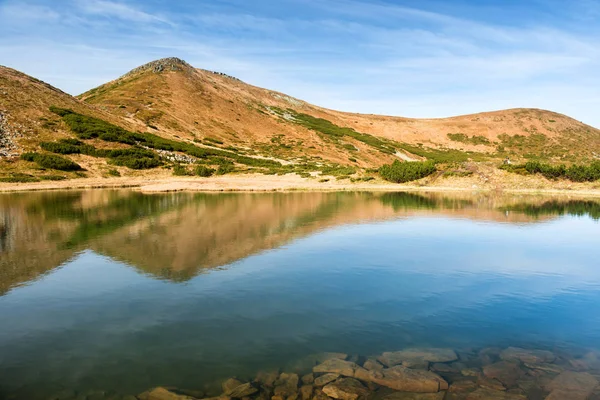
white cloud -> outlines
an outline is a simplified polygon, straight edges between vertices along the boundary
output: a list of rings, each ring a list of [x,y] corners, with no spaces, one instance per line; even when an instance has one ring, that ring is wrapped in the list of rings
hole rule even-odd
[[[140,23],[159,23],[172,24],[169,20],[163,17],[145,12],[137,8],[124,3],[120,3],[106,0],[79,0],[77,3],[78,7],[87,14],[92,14],[100,16],[113,18]]]
[[[60,14],[49,7],[21,2],[13,2],[11,1],[0,4],[0,22],[2,20],[15,22],[15,20],[20,21],[55,21],[60,18]]]

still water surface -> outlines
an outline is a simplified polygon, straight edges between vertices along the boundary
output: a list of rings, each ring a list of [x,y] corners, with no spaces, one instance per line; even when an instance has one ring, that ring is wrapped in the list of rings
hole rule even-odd
[[[126,191],[90,191],[0,195],[0,398],[44,399],[59,390],[107,390],[130,395],[160,385],[200,389],[230,376],[251,377],[261,370],[294,368],[304,356],[324,351],[368,355],[415,346],[466,348],[522,346],[580,353],[600,348],[600,202],[532,197],[501,197],[470,195],[449,198],[438,195],[395,193],[184,194],[147,195]]]

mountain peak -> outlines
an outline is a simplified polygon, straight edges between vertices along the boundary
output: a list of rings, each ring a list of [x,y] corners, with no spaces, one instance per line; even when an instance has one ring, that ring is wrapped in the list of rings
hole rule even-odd
[[[183,71],[187,69],[192,69],[193,67],[185,61],[176,57],[169,57],[160,59],[147,63],[132,70],[125,75],[135,74],[141,72],[145,72],[150,71],[154,73],[161,73],[167,71]]]

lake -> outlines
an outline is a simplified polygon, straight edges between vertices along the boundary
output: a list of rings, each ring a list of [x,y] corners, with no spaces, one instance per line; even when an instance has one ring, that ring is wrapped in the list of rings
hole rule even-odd
[[[591,360],[600,349],[600,200],[482,194],[328,193],[200,194],[194,193],[146,194],[122,190],[0,194],[0,399],[58,399],[125,398],[159,385],[195,390],[207,397],[220,394],[220,381],[235,376],[246,382],[262,371],[310,372],[323,352],[346,353],[348,361],[409,348],[443,348],[454,349],[463,363],[482,366],[482,353],[505,359],[499,352],[508,347],[552,351],[558,370],[546,378],[554,378],[561,370],[600,370]],[[516,384],[528,398],[546,395],[543,383],[531,393]],[[537,370],[522,364],[519,371],[529,376]],[[452,384],[451,372],[439,371]]]

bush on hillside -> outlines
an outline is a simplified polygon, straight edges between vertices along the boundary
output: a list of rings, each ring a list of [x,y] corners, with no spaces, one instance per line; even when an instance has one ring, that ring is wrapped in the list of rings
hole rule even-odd
[[[32,152],[30,153],[23,153],[21,156],[22,159],[26,161],[31,161],[36,163],[40,166],[44,168],[60,170],[65,171],[75,171],[82,170],[80,165],[70,160],[60,156],[51,154],[39,153]]]
[[[436,172],[435,163],[430,161],[422,162],[401,162],[397,160],[391,164],[380,167],[379,172],[384,179],[395,183],[401,183],[413,181],[426,177]]]
[[[526,163],[518,165],[502,165],[498,168],[511,172],[523,175],[530,174],[540,174],[549,179],[553,180],[560,179],[565,179],[576,182],[592,182],[600,180],[600,161],[595,161],[588,165],[573,165],[568,167],[563,164],[556,165],[552,165],[535,161],[530,161]]]
[[[204,177],[208,177],[212,176],[215,172],[215,170],[211,168],[207,167],[203,165],[197,165],[195,169],[194,170],[194,174],[197,176]]]
[[[230,159],[238,163],[250,166],[267,168],[276,167],[281,167],[281,163],[277,161],[243,156],[226,150],[211,148],[201,148],[189,143],[167,139],[161,137],[150,133],[137,133],[131,132],[102,120],[76,113],[71,110],[51,107],[51,110],[61,116],[63,120],[76,135],[81,139],[87,139],[98,138],[105,141],[122,143],[132,145],[139,145],[159,150],[174,151],[182,152],[194,157],[202,159],[209,157],[222,157]]]

